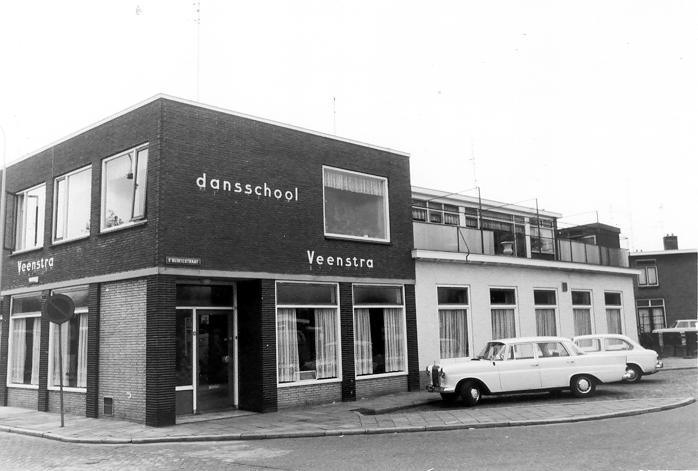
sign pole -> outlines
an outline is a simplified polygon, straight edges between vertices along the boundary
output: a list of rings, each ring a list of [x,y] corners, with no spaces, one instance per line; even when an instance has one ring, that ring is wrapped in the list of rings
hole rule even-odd
[[[60,399],[61,423],[60,427],[64,427],[64,408],[63,385],[63,379],[62,350],[62,337],[61,339],[62,331],[62,325],[57,323],[56,327],[58,330],[59,356],[59,371]]]

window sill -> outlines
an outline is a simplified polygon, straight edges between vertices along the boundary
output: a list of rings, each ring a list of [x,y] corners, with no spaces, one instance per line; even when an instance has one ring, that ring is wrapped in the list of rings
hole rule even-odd
[[[38,390],[38,385],[28,385],[22,384],[8,383],[7,386],[8,388],[23,389],[34,390]]]
[[[100,234],[106,234],[123,230],[144,225],[147,223],[147,219],[145,219],[136,221],[122,224],[121,225],[107,228],[100,228]]]
[[[57,240],[52,241],[52,246],[58,246],[68,244],[74,242],[81,241],[89,238],[91,234],[87,234],[85,235],[69,239]]]
[[[24,249],[11,252],[11,256],[20,255],[24,255],[35,251],[39,251],[43,249],[45,247],[41,246],[40,247],[36,247],[28,249]]]
[[[376,374],[371,374],[356,376],[356,381],[368,380],[375,379],[395,377],[403,376],[407,376],[409,372],[403,371],[399,372],[396,372]]]
[[[299,387],[302,386],[311,386],[315,385],[324,384],[341,383],[342,379],[340,378],[330,378],[326,379],[316,379],[299,381],[283,383],[277,383],[277,388]]]
[[[391,243],[390,239],[380,239],[364,237],[354,236],[341,235],[337,234],[329,234],[325,233],[324,237],[329,240],[337,240],[357,242],[367,243],[371,243],[385,245],[390,245]]]
[[[79,393],[85,394],[86,392],[86,388],[76,387],[70,387],[64,386],[63,389],[64,392]],[[50,386],[46,389],[53,392],[58,392],[60,391],[60,387],[58,386]]]
[[[661,285],[657,284],[654,284],[652,285],[646,284],[648,285],[638,285],[639,290],[640,289],[649,288],[657,288]]]

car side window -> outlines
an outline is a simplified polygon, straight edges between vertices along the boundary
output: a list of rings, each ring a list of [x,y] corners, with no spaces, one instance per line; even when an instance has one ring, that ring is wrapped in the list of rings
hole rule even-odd
[[[528,343],[523,343],[521,344],[513,344],[514,359],[534,359],[534,344]]]
[[[630,350],[634,347],[623,339],[611,338],[604,339],[604,344],[605,350],[610,351],[621,351]]]
[[[584,339],[577,339],[575,342],[580,349],[584,352],[597,352],[601,350],[600,340],[596,338],[586,338]]]
[[[560,342],[538,342],[539,353],[539,357],[545,357],[543,358],[554,357],[561,357],[570,356],[567,350]]]

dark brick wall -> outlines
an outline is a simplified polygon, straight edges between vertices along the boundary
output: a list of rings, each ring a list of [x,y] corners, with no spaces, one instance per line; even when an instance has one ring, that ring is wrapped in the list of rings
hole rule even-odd
[[[176,312],[176,286],[174,278],[165,276],[155,276],[147,278],[146,325],[146,393],[145,424],[152,426],[166,426],[175,424],[176,411],[176,398],[175,394],[176,380],[175,362],[176,358],[175,316]]]
[[[37,410],[44,412],[48,411],[48,362],[50,323],[48,320],[42,317],[41,320],[40,345],[39,382],[38,385],[38,401]],[[43,301],[44,303],[49,293],[48,291],[44,292]]]
[[[351,401],[356,400],[356,390],[355,369],[354,346],[353,317],[353,306],[352,283],[340,283],[339,287],[340,295],[340,318],[342,361],[342,401]]]
[[[86,393],[85,400],[85,413],[86,417],[95,418],[99,417],[99,352],[100,330],[100,284],[91,284],[88,288],[88,329]]]
[[[261,342],[262,380],[262,390],[260,391],[262,398],[262,412],[272,412],[277,410],[277,374],[276,343],[276,315],[275,280],[261,280],[261,314]]]
[[[407,344],[408,366],[408,390],[415,391],[420,389],[419,368],[417,325],[415,295],[415,285],[405,285],[405,299],[406,321]]]
[[[635,299],[663,298],[665,302],[665,308],[667,325],[671,326],[675,320],[695,318],[698,316],[698,255],[694,253],[670,253],[649,255],[635,254],[630,257],[630,266],[636,269],[638,260],[655,260],[657,266],[659,285],[655,287],[639,287],[635,277]]]
[[[37,275],[41,284],[81,277],[142,268],[155,265],[156,261],[155,233],[157,216],[157,199],[155,191],[158,187],[159,131],[160,103],[156,101],[49,148],[8,168],[7,183],[8,192],[12,194],[42,183],[46,183],[46,199],[44,248],[9,256],[9,251],[4,250],[3,289],[8,289],[26,286],[28,276]],[[100,235],[101,185],[102,160],[149,141],[149,162],[147,204],[148,223]],[[92,170],[90,237],[67,243],[52,245],[54,178],[91,164]],[[53,269],[18,274],[17,263],[54,257]]]
[[[0,323],[0,406],[7,406],[7,377],[8,373],[7,366],[8,353],[9,331],[9,322],[10,296],[4,296],[0,298],[2,302],[0,306],[2,320]]]
[[[160,263],[168,255],[200,257],[204,269],[222,269],[291,274],[413,279],[411,204],[408,158],[404,156],[165,100],[163,107],[162,164],[165,168],[161,173]],[[387,244],[328,239],[324,237],[322,165],[332,166],[388,178],[391,241]],[[205,173],[208,181],[218,179],[254,185],[267,185],[271,188],[298,191],[299,201],[289,201],[228,191],[200,190],[195,181]],[[316,255],[368,258],[374,259],[374,269],[309,264],[307,250],[314,251]]]

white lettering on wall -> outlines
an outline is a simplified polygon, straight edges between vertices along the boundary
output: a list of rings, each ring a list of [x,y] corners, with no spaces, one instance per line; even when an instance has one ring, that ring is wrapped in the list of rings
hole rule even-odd
[[[31,261],[17,261],[18,274],[29,273],[39,271],[41,270],[46,271],[52,269],[54,266],[54,256],[49,258],[43,258]]]
[[[374,269],[374,260],[371,258],[331,256],[316,255],[314,250],[306,250],[308,262],[311,267],[314,265],[321,266],[326,265],[331,266],[355,268],[363,268]]]
[[[196,179],[196,184],[199,189],[203,191],[211,188],[215,192],[222,191],[247,195],[252,195],[290,202],[299,200],[299,192],[297,187],[284,190],[270,187],[266,182],[256,185],[248,183],[246,184],[239,182],[233,182],[216,178],[210,178],[204,173]]]

